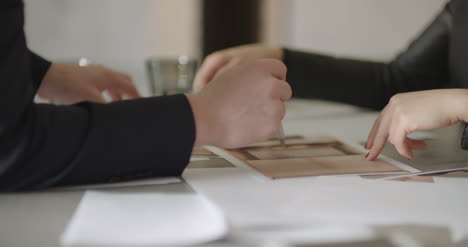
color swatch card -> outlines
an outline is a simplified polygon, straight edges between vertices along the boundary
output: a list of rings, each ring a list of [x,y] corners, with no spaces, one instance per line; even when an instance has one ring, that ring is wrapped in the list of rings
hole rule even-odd
[[[365,159],[363,152],[332,137],[320,137],[306,138],[299,136],[287,137],[285,146],[280,145],[279,140],[269,140],[265,142],[258,143],[242,148],[229,150],[213,148],[211,151],[216,153],[233,163],[240,165],[245,165],[255,170],[265,176],[271,179],[309,176],[340,175],[387,174],[396,174],[410,171],[415,172],[401,164],[397,164],[383,159],[379,159],[375,161],[369,161]]]

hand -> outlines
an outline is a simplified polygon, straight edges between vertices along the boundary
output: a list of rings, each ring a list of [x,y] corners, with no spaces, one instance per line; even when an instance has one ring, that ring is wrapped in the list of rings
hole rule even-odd
[[[279,130],[285,114],[285,107],[284,102],[290,98],[292,93],[289,84],[284,81],[286,76],[286,67],[280,60],[264,59],[246,64],[235,66],[227,70],[216,78],[199,93],[187,95],[194,114],[196,126],[196,138],[195,145],[213,145],[225,148],[238,148],[255,142],[264,140],[275,135]]]
[[[392,97],[389,103],[383,110],[375,122],[368,137],[366,147],[370,152],[366,156],[368,160],[372,160],[376,159],[383,149],[387,139],[394,145],[399,153],[409,159],[413,158],[413,149],[421,149],[427,147],[424,141],[410,139],[406,136],[415,130],[427,130],[445,127],[468,119],[468,90],[464,89],[442,89],[398,94]]]
[[[114,71],[99,65],[93,65],[82,67],[77,65],[59,64],[52,64],[45,76],[38,91],[38,95],[43,98],[55,100],[64,104],[71,104],[83,101],[89,101],[101,103],[107,103],[102,94],[106,89],[114,101],[120,100],[125,98],[130,99],[141,97],[128,75]]]
[[[257,59],[266,58],[282,60],[283,56],[283,52],[281,48],[277,48],[259,44],[247,45],[239,46],[215,52],[209,55],[202,64],[194,80],[194,92],[200,91],[204,87],[218,75],[224,71],[234,66],[252,61]]]

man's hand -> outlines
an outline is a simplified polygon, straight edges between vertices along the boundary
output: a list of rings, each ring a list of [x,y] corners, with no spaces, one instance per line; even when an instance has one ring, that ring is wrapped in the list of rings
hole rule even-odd
[[[289,84],[285,81],[286,75],[286,67],[280,60],[264,59],[230,68],[218,76],[199,93],[187,95],[193,110],[196,124],[196,138],[195,145],[213,145],[225,148],[235,148],[244,146],[255,142],[264,140],[275,135],[281,127],[281,121],[285,115],[285,107],[284,102],[290,98],[292,93]]]
[[[373,161],[381,152],[388,139],[394,145],[399,153],[409,159],[413,158],[413,149],[419,149],[427,147],[424,141],[410,139],[406,136],[415,130],[427,130],[440,128],[455,124],[460,121],[468,121],[468,90],[464,89],[443,89],[441,90],[432,90],[398,94],[392,97],[389,103],[383,110],[375,122],[368,137],[366,148],[371,150],[366,158]]]
[[[204,87],[218,75],[224,71],[236,65],[247,63],[257,59],[275,59],[282,60],[283,56],[283,52],[281,48],[271,47],[259,44],[253,44],[249,45],[244,45],[218,51],[211,54],[207,57],[201,66],[194,80],[194,91],[200,91]]]
[[[128,75],[97,65],[93,65],[82,67],[77,65],[59,64],[52,64],[45,76],[38,91],[38,95],[43,98],[54,100],[64,104],[71,104],[83,101],[89,101],[101,103],[107,103],[102,94],[106,89],[114,101],[125,99],[131,99],[141,97],[134,85],[131,79]]]

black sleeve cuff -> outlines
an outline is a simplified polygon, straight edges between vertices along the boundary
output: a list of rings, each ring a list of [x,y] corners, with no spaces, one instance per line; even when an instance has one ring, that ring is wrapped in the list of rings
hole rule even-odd
[[[31,75],[35,90],[39,88],[42,81],[44,77],[51,65],[51,62],[50,62],[31,51],[29,51],[30,56],[31,68]]]

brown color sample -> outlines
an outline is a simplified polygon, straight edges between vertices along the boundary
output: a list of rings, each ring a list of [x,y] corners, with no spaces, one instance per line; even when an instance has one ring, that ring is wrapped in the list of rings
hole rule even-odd
[[[366,174],[390,172],[401,172],[403,170],[382,160],[370,161],[366,160],[363,155],[348,155],[344,156],[333,156],[327,157],[305,158],[274,160],[250,160],[246,162],[251,166],[267,177],[274,178],[300,177],[305,176],[335,175],[350,174]]]

